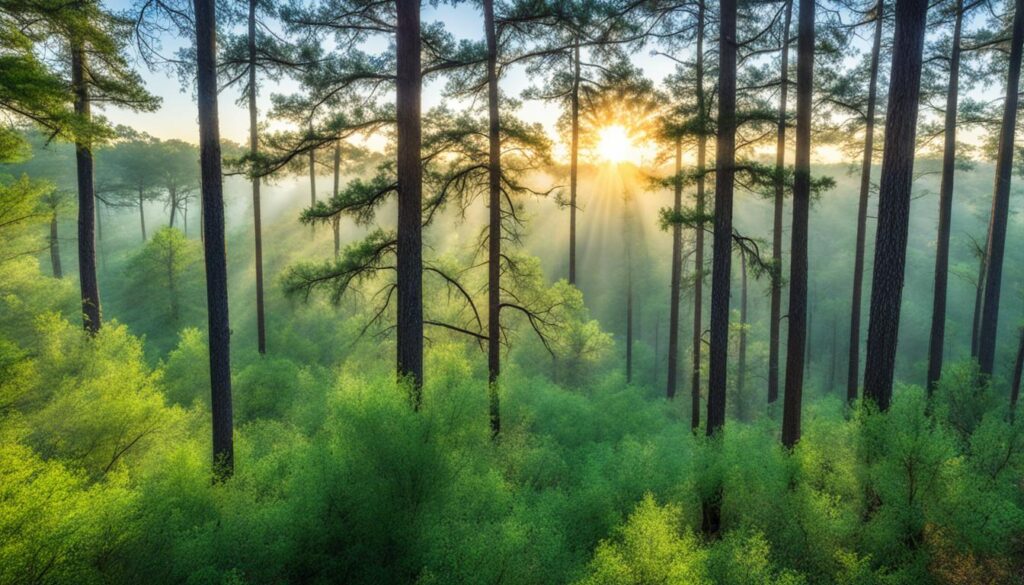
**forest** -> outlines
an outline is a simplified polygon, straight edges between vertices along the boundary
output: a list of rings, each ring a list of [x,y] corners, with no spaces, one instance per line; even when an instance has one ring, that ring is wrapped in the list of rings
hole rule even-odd
[[[0,585],[98,584],[865,585],[1024,585],[1024,428],[1015,418],[1024,364],[1024,151],[1016,138],[1024,45],[1023,0],[0,0]]]

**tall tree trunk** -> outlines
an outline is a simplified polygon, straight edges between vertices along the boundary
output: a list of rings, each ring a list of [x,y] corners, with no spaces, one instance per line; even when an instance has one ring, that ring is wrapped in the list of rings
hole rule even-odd
[[[939,220],[934,280],[933,305],[929,344],[929,359],[926,383],[926,390],[930,396],[942,373],[946,312],[950,233],[956,150],[956,131],[958,100],[958,85],[961,51],[960,47],[963,12],[963,0],[957,0],[953,39],[950,60],[950,76],[948,85],[945,118],[944,147],[942,170],[939,194]]]
[[[421,94],[421,73],[420,0],[397,0],[397,94],[396,99],[397,131],[398,221],[397,254],[397,374],[411,384],[412,402],[415,411],[420,408],[423,377],[422,237]]]
[[[832,337],[831,350],[832,348],[831,356],[829,380],[829,392],[833,391],[835,387],[835,382],[837,366],[837,326],[835,318],[833,318],[832,325]]]
[[[266,341],[262,244],[261,195],[261,179],[255,176],[251,183],[253,204],[256,306],[258,352],[263,356],[266,352]],[[248,56],[249,60],[248,81],[248,108],[250,127],[250,153],[255,161],[259,151],[256,65],[257,59],[256,34],[256,20],[257,0],[249,0],[248,13]]]
[[[502,227],[501,196],[501,146],[497,65],[498,50],[496,36],[493,0],[483,0],[487,54],[488,115],[489,154],[488,159],[488,197],[489,213],[488,236],[488,355],[489,409],[492,436],[497,436],[501,429],[498,380],[500,373],[500,336],[501,285],[500,274]]]
[[[211,387],[211,408],[213,423],[213,458],[215,475],[221,480],[233,475],[234,464],[230,355],[230,326],[229,322],[224,209],[217,91],[216,36],[215,4],[213,0],[194,0],[196,27],[197,65],[197,97],[199,117],[202,207],[208,316]]]
[[[335,142],[334,157],[333,180],[333,196],[337,197],[340,190],[341,145],[341,141]],[[340,213],[331,218],[331,222],[334,242],[334,256],[336,260],[340,254]]]
[[[1019,336],[1018,349],[1015,362],[1011,387],[1010,404],[1010,414],[1011,420],[1013,420],[1019,396],[1022,377],[1022,373],[1024,373],[1024,325],[1019,330]]]
[[[175,187],[168,187],[168,195],[170,203],[170,210],[169,227],[174,227],[179,202],[178,201]],[[187,234],[187,229],[185,233]]]
[[[704,93],[704,41],[706,6],[704,0],[698,0],[696,61],[695,70],[698,115],[700,119],[697,150],[696,212],[698,216],[695,237],[694,268],[694,296],[693,307],[691,383],[691,430],[696,432],[700,425],[700,413],[703,322],[704,242],[705,185],[706,149],[707,140],[705,135],[707,111]]]
[[[738,418],[746,420],[745,403],[745,394],[747,359],[747,348],[748,298],[747,258],[745,254],[740,253],[741,264],[741,290],[740,313],[740,323],[736,389]]]
[[[923,44],[926,25],[927,0],[897,0],[893,56],[880,189],[864,385],[864,395],[875,402],[880,410],[887,410],[891,400],[904,275],[919,99]]]
[[[95,229],[96,201],[94,189],[94,166],[90,139],[78,137],[75,144],[77,172],[78,202],[78,249],[80,288],[84,328],[94,335],[102,325],[100,300],[96,266],[96,252]],[[91,107],[87,74],[86,53],[81,42],[74,39],[71,50],[72,70],[72,83],[74,94],[74,108],[77,115],[86,120],[91,119]]]
[[[779,385],[779,369],[782,280],[782,248],[783,214],[785,194],[785,182],[784,177],[785,161],[789,64],[789,36],[792,14],[792,0],[786,0],[783,34],[783,44],[781,53],[780,96],[777,125],[775,183],[773,223],[773,244],[772,251],[773,263],[776,273],[772,275],[770,305],[769,367],[767,403],[772,406],[777,401]]]
[[[140,187],[138,190],[138,206],[140,222],[142,241],[145,243],[147,239],[144,210],[144,196],[143,189]]]
[[[55,209],[51,216],[49,245],[52,269],[54,277],[59,279],[63,277],[63,273],[61,263],[58,227],[58,215]]]
[[[810,164],[815,28],[815,1],[801,1],[799,7],[798,18],[796,136],[793,200],[793,217],[791,231],[786,374],[782,429],[782,444],[790,449],[799,441],[801,434],[801,417],[804,376],[804,354],[807,336],[808,229],[810,200]]]
[[[979,258],[979,266],[976,287],[971,332],[971,355],[972,359],[978,359],[979,341],[978,336],[980,332],[980,325],[984,293],[984,286],[986,271],[986,261],[984,249],[981,252]]]
[[[167,259],[167,271],[170,317],[171,322],[177,325],[180,313],[179,308],[179,300],[177,295],[176,282],[176,275],[174,267],[175,259],[175,245],[173,240],[168,240]]]
[[[313,207],[316,203],[316,179],[315,156],[315,149],[310,149],[308,153],[308,161],[310,185],[310,206]]]
[[[865,255],[867,208],[870,194],[870,180],[874,149],[874,129],[881,41],[884,21],[884,7],[883,0],[878,0],[875,7],[875,26],[870,65],[867,111],[865,122],[865,138],[857,218],[857,229],[851,307],[850,336],[848,354],[847,401],[852,402],[857,399],[859,386],[860,342],[863,282]]]
[[[710,437],[720,430],[725,422],[727,370],[729,335],[732,226],[735,163],[736,99],[736,0],[721,0],[720,5],[720,43],[718,128],[716,142],[716,160],[711,313],[711,337],[708,391],[707,433]]]
[[[678,363],[680,296],[682,264],[682,225],[677,222],[672,225],[672,246],[670,288],[670,314],[667,365],[666,395],[669,400],[673,400],[676,393],[678,373]],[[675,142],[675,174],[673,212],[678,216],[682,211],[682,182],[681,178],[682,166],[682,150],[681,139],[677,138]]]
[[[626,380],[627,384],[632,382],[633,350],[633,279],[631,229],[627,226],[626,231],[627,280],[626,317]],[[629,212],[627,212],[627,221],[629,221]]]
[[[986,255],[986,274],[979,337],[979,357],[980,369],[983,374],[992,375],[994,367],[1003,262],[1008,219],[1011,177],[1013,170],[1014,143],[1019,97],[1019,85],[1024,39],[1024,0],[1016,0],[1013,23],[1003,120],[1000,136],[996,166],[996,175]]]
[[[579,113],[580,61],[579,44],[573,46],[573,77],[571,93],[571,133],[570,192],[569,277],[569,284],[576,285],[576,222],[577,200],[578,172]]]

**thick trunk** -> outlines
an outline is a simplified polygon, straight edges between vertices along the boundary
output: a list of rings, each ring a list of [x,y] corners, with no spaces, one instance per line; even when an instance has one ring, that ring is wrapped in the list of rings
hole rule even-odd
[[[745,254],[740,254],[741,265],[741,290],[740,313],[740,323],[736,389],[738,417],[742,420],[746,419],[745,406],[745,393],[747,358],[747,334],[748,312],[748,293],[747,260]]]
[[[698,217],[695,236],[694,269],[694,299],[693,306],[691,384],[691,430],[696,432],[700,427],[701,395],[701,379],[703,324],[704,238],[705,188],[706,144],[705,128],[706,106],[704,95],[704,51],[703,46],[705,26],[705,2],[698,0],[696,62],[695,71],[698,112],[700,119],[697,150],[697,159],[696,212]]]
[[[707,434],[711,436],[718,432],[725,422],[727,370],[729,335],[729,313],[733,201],[735,165],[736,97],[736,0],[723,0],[720,4],[720,57],[718,86],[719,94],[718,126],[716,141],[716,161],[711,308],[707,424]]]
[[[51,261],[53,276],[58,279],[62,278],[63,274],[61,263],[58,228],[58,216],[56,210],[51,215],[49,245]]]
[[[207,294],[211,388],[211,406],[213,433],[213,456],[215,475],[222,480],[233,474],[233,432],[230,357],[230,328],[229,319],[223,195],[217,93],[216,30],[215,3],[211,0],[194,0],[196,27],[197,65],[197,97],[199,117],[200,144],[202,219]]]
[[[571,134],[570,193],[569,276],[569,284],[576,285],[576,222],[577,200],[578,170],[579,115],[580,59],[578,43],[573,50],[573,78],[571,94]]]
[[[767,403],[771,405],[775,403],[778,397],[779,383],[779,368],[782,282],[782,246],[784,191],[785,183],[784,178],[786,137],[789,63],[789,36],[792,14],[792,0],[786,1],[783,35],[783,43],[781,55],[780,96],[777,127],[776,148],[776,171],[774,199],[772,256],[775,273],[772,278],[770,304],[769,363]]]
[[[891,399],[903,287],[918,112],[923,43],[926,24],[927,0],[897,0],[890,90],[880,188],[864,384],[864,395],[884,411],[888,409]]]
[[[679,332],[679,325],[682,248],[682,225],[676,222],[672,227],[672,246],[670,288],[670,312],[666,393],[668,399],[673,399],[676,393],[677,383]],[[681,140],[677,138],[675,145],[675,177],[673,210],[676,215],[680,214],[682,210],[681,154],[682,150]]]
[[[800,2],[798,17],[796,136],[793,200],[793,217],[791,231],[786,373],[782,428],[782,444],[790,449],[799,441],[801,434],[802,397],[804,378],[804,355],[807,338],[808,227],[810,202],[810,164],[815,25],[815,2]]]
[[[489,156],[488,161],[488,203],[489,207],[488,240],[488,359],[489,411],[492,435],[496,436],[501,429],[498,380],[500,373],[500,332],[501,286],[500,273],[502,231],[501,194],[501,163],[500,159],[501,147],[497,66],[497,46],[493,0],[483,0],[487,53],[488,117]]]
[[[144,196],[143,189],[140,187],[138,191],[138,206],[140,222],[142,241],[146,242],[147,238],[145,222],[144,207]]]
[[[397,254],[397,374],[411,384],[413,409],[418,410],[420,406],[423,377],[422,238],[421,95],[421,75],[420,0],[397,0],[397,93],[396,98],[397,132],[398,219]]]
[[[168,188],[168,195],[170,203],[170,210],[169,227],[174,228],[177,210],[179,204],[177,198],[175,187],[172,186]]]
[[[883,24],[884,5],[882,0],[878,0],[875,9],[875,27],[870,66],[868,99],[865,123],[865,137],[857,218],[857,230],[852,292],[847,383],[847,401],[852,402],[857,399],[859,387],[860,344],[863,281],[865,258],[866,228],[867,211],[870,194],[870,180],[874,149],[873,141],[879,65]]]
[[[955,21],[950,62],[950,75],[947,93],[942,171],[939,194],[939,220],[934,280],[932,319],[929,342],[929,359],[926,383],[926,390],[930,395],[942,372],[946,313],[950,232],[955,164],[957,111],[958,103],[958,83],[961,52],[960,48],[963,7],[962,0],[957,0]]]
[[[262,245],[260,178],[253,177],[252,182],[253,214],[254,224],[254,240],[257,338],[258,352],[262,355],[266,353],[266,342]],[[256,65],[257,54],[256,41],[256,18],[257,0],[249,0],[248,25],[248,56],[249,60],[248,83],[248,108],[250,127],[250,153],[255,161],[259,153]]]
[[[986,254],[986,272],[979,338],[979,356],[980,369],[983,374],[992,375],[994,367],[1003,262],[1009,210],[1010,187],[1013,168],[1014,144],[1019,96],[1019,84],[1024,38],[1024,0],[1016,0],[1013,23],[1003,120],[1000,136],[996,166],[996,179],[989,228],[989,236]]]
[[[95,229],[96,202],[93,177],[94,167],[91,146],[85,138],[79,138],[75,143],[76,157],[78,197],[78,251],[80,286],[83,320],[85,329],[94,334],[99,331],[102,323],[99,291],[96,267],[96,252]],[[74,108],[77,115],[85,119],[91,118],[91,108],[87,76],[86,53],[81,43],[76,41],[72,47],[72,82],[74,93]]]

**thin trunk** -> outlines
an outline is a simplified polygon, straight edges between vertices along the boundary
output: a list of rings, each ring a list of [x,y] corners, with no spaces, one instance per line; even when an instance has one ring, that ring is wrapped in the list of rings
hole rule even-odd
[[[976,285],[975,297],[971,331],[971,355],[972,359],[977,359],[978,355],[979,343],[978,337],[980,330],[980,325],[984,292],[984,286],[986,270],[986,259],[983,250],[979,260],[978,278]]]
[[[782,428],[782,444],[791,449],[801,438],[802,397],[804,380],[804,353],[807,340],[808,229],[810,201],[810,158],[815,29],[815,2],[804,1],[799,4],[798,20],[796,134],[793,205],[793,217],[791,231],[786,374]]]
[[[682,251],[682,226],[678,222],[672,225],[672,247],[670,289],[670,313],[666,394],[668,399],[673,400],[676,393],[678,361],[680,296]],[[682,150],[681,139],[677,138],[675,144],[675,178],[673,211],[678,216],[682,210],[682,183],[681,179],[682,163],[681,154]]]
[[[223,195],[217,92],[216,31],[215,3],[211,0],[194,0],[196,27],[197,65],[197,97],[199,117],[202,207],[208,316],[211,387],[211,409],[213,425],[213,461],[215,476],[222,480],[233,475],[234,463],[230,357],[230,326],[229,319]]]
[[[497,65],[497,46],[493,0],[483,0],[487,52],[488,120],[489,153],[488,162],[488,196],[489,214],[488,237],[488,355],[489,409],[492,436],[497,436],[501,429],[498,380],[500,373],[500,332],[501,288],[500,271],[502,234],[501,191],[501,146]]]
[[[341,145],[340,141],[335,143],[334,157],[333,180],[333,196],[337,198],[340,188]],[[340,214],[333,216],[331,220],[334,244],[334,256],[336,260],[340,254]]]
[[[53,276],[59,279],[63,277],[63,273],[61,263],[58,227],[58,215],[55,209],[51,216],[50,227],[50,232],[49,245]]]
[[[857,399],[859,387],[860,344],[863,281],[865,258],[866,228],[867,212],[870,193],[870,180],[874,149],[873,142],[879,65],[883,24],[884,5],[882,0],[878,0],[875,7],[875,27],[870,66],[868,99],[865,123],[865,138],[857,218],[857,232],[852,292],[847,387],[847,401],[852,402]]]
[[[898,0],[896,6],[896,20],[883,160],[879,196],[879,202],[864,384],[864,395],[884,411],[888,409],[891,399],[904,275],[920,86],[923,44],[926,25],[927,0]]]
[[[147,238],[145,221],[144,210],[144,196],[143,189],[140,187],[138,190],[138,206],[142,239],[145,244]]]
[[[711,335],[707,421],[707,434],[711,436],[718,432],[725,422],[727,370],[729,335],[729,312],[733,201],[735,165],[736,97],[736,0],[723,0],[720,4],[720,43],[718,128],[716,141],[715,192],[711,313]],[[713,530],[717,534],[717,522]]]
[[[741,290],[740,313],[740,323],[738,357],[737,374],[737,411],[740,419],[745,421],[745,394],[747,359],[748,291],[747,264],[746,255],[741,253],[740,257],[741,263]]]
[[[569,284],[576,285],[576,222],[577,200],[578,170],[579,115],[580,59],[579,44],[573,47],[573,77],[571,93],[571,134],[570,193],[569,276]]]
[[[627,288],[626,311],[626,380],[627,384],[632,382],[633,348],[633,279],[631,247],[629,228],[627,228],[627,240],[626,244],[627,256]]]
[[[310,185],[310,206],[312,207],[316,205],[316,180],[315,157],[315,149],[310,149],[308,153],[308,161]]]
[[[949,252],[950,233],[956,150],[956,132],[958,97],[958,85],[961,51],[960,47],[963,12],[963,0],[957,0],[955,21],[950,62],[950,76],[948,85],[945,118],[944,147],[942,170],[939,195],[939,220],[934,280],[932,319],[929,342],[929,359],[925,390],[931,395],[935,384],[939,379],[942,371],[946,314]]]
[[[833,318],[832,325],[831,357],[829,379],[829,392],[833,391],[835,388],[835,382],[837,366],[837,326],[835,318]]]
[[[651,385],[657,385],[658,381],[658,375],[660,364],[660,319],[656,314],[654,324],[654,334],[653,345],[654,349],[653,366],[651,374]]]
[[[266,341],[262,244],[261,209],[261,180],[255,176],[252,180],[253,213],[254,225],[254,240],[257,338],[258,352],[263,356],[266,352]],[[250,127],[250,153],[255,161],[259,153],[256,65],[257,54],[256,41],[256,18],[257,0],[249,0],[248,25],[248,56],[249,60],[248,83],[248,107]]]
[[[169,227],[174,227],[175,223],[176,215],[177,211],[178,203],[176,192],[176,188],[172,186],[168,188],[168,195],[170,203],[170,210]]]
[[[423,378],[422,236],[421,102],[420,0],[397,0],[397,34],[396,45],[397,67],[397,93],[396,97],[397,131],[398,220],[397,229],[397,375],[411,384],[412,407],[416,410],[420,408]]]
[[[1014,144],[1019,96],[1019,85],[1024,39],[1024,0],[1016,0],[1015,5],[1004,111],[996,165],[996,181],[994,191],[986,256],[986,274],[979,337],[979,360],[981,373],[991,376],[994,368],[1002,273],[1009,209],[1010,186],[1013,169]]]
[[[101,328],[101,307],[96,267],[95,221],[96,210],[93,174],[94,166],[91,145],[81,137],[75,143],[76,157],[78,197],[79,210],[78,215],[78,249],[80,288],[84,328],[93,335]],[[71,50],[72,70],[72,83],[74,94],[74,108],[77,115],[86,120],[91,119],[91,107],[87,75],[86,52],[80,41],[74,41]]]
[[[704,92],[704,39],[706,6],[703,0],[698,0],[696,60],[695,71],[699,124],[697,159],[696,211],[698,219],[695,234],[694,271],[694,298],[693,307],[691,383],[691,430],[696,432],[700,427],[701,395],[701,364],[703,323],[702,312],[704,269],[704,225],[703,216],[705,212],[705,180],[704,175],[706,163],[706,108]]]
[[[1010,404],[1010,414],[1011,420],[1013,420],[1019,396],[1022,377],[1022,373],[1024,373],[1024,327],[1020,327],[1019,332],[1019,336],[1018,349],[1015,362],[1011,387]]]
[[[782,242],[785,183],[784,178],[786,137],[789,63],[789,36],[792,14],[792,0],[786,1],[783,35],[783,45],[781,55],[781,78],[776,144],[776,171],[774,200],[772,257],[775,271],[771,284],[770,313],[768,393],[767,401],[770,406],[777,401],[779,386],[779,368],[782,282]]]
[[[167,261],[167,272],[170,313],[171,322],[177,324],[179,317],[179,300],[177,296],[176,285],[176,276],[174,268],[175,256],[174,240],[168,240]]]

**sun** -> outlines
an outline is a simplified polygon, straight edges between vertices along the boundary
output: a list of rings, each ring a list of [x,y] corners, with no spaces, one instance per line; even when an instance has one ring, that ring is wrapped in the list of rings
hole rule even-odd
[[[621,125],[614,124],[601,128],[598,132],[598,138],[596,150],[600,158],[610,163],[618,164],[636,158],[637,150],[626,128]]]

